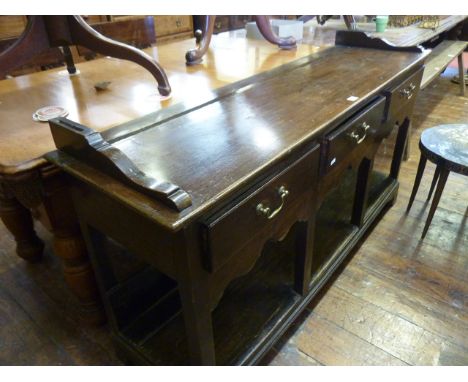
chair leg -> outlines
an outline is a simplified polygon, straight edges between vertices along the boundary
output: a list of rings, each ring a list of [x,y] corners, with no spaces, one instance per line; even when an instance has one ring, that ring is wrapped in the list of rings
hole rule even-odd
[[[441,168],[438,164],[437,166],[434,175],[431,185],[430,190],[427,199],[428,202],[430,200],[434,189],[437,183],[438,179],[440,175],[440,168]]]
[[[435,193],[427,219],[423,231],[421,238],[422,240],[425,237],[439,202],[450,171],[446,167],[442,167],[440,171],[440,175],[439,179]]]
[[[209,47],[211,39],[213,34],[216,16],[214,15],[206,15],[204,20],[203,31],[196,30],[195,35],[197,42],[197,48],[187,51],[185,56],[187,65],[193,65],[201,63],[203,57],[207,51]],[[200,36],[200,32],[202,33]]]
[[[427,159],[421,151],[420,159],[414,184],[412,192],[407,208],[406,213],[408,213],[414,201],[415,196],[418,190],[423,174],[427,160]]]

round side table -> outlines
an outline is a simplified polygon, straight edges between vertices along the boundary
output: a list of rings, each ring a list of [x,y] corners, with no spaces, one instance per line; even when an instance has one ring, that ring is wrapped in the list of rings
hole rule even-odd
[[[431,161],[437,166],[432,182],[427,200],[431,200],[430,199],[437,183],[437,186],[421,238],[425,237],[437,207],[449,174],[451,171],[468,176],[468,124],[449,124],[437,126],[424,130],[420,138],[419,147],[421,154],[416,176],[412,192],[406,212],[408,213],[412,205],[421,181],[427,160]]]

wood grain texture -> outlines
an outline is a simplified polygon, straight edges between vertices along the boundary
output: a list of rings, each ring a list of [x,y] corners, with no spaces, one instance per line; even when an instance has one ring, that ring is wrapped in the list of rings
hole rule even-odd
[[[59,105],[68,109],[70,119],[101,131],[161,109],[182,101],[194,104],[213,97],[211,90],[257,73],[262,72],[320,50],[318,46],[302,45],[293,51],[282,51],[264,41],[253,41],[245,39],[245,31],[237,31],[215,37],[202,65],[187,68],[184,59],[185,52],[194,46],[194,41],[189,39],[144,50],[160,62],[167,72],[173,91],[170,99],[164,100],[158,95],[156,84],[150,74],[143,68],[127,61],[108,58],[104,58],[77,64],[80,75],[70,78],[65,68],[60,68],[0,81],[0,130],[2,138],[0,142],[0,173],[14,173],[32,168],[46,162],[41,157],[45,153],[55,148],[47,124],[32,121],[32,115],[38,108],[49,105]],[[98,92],[94,87],[96,82],[111,81],[108,90]],[[17,105],[21,105],[21,113],[16,112]]]
[[[168,180],[190,193],[193,205],[178,214],[156,206],[154,212],[148,211],[147,204],[154,206],[154,201],[126,192],[126,200],[144,213],[173,230],[177,229],[213,206],[214,202],[225,199],[237,189],[280,162],[286,153],[292,152],[335,127],[352,113],[371,101],[385,87],[390,87],[392,82],[416,69],[424,61],[425,53],[395,52],[391,55],[386,52],[360,48],[335,47],[310,56],[278,70],[269,72],[265,77],[255,77],[241,88],[187,113],[181,113],[164,123],[162,128],[155,122],[145,129],[128,133],[128,137],[113,142],[114,146],[120,149],[144,172],[151,177]],[[67,158],[63,168],[77,176],[92,179],[95,184],[102,183],[95,171],[81,171],[83,165]],[[122,189],[109,178],[107,192],[118,198]],[[61,162],[59,153],[53,153],[49,157],[52,161]],[[354,102],[347,99],[352,95],[358,98]],[[157,122],[160,116],[156,114],[151,117]],[[200,182],[209,178],[216,180],[211,182]],[[343,76],[349,79],[344,83],[340,81]],[[172,150],[182,146],[184,150]]]

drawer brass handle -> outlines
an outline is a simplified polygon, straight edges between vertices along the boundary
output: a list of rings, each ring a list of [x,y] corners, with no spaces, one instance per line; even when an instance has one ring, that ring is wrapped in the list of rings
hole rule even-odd
[[[284,187],[286,186],[281,186],[278,190],[278,195],[279,195],[281,199],[281,203],[279,207],[278,207],[272,212],[270,207],[267,207],[260,203],[257,205],[256,210],[258,215],[266,217],[268,219],[272,219],[282,210],[284,203],[285,198],[289,195],[289,191]]]
[[[181,26],[181,22],[178,18],[176,21],[176,26],[179,27]]]
[[[408,99],[410,99],[413,95],[414,91],[416,88],[416,86],[412,83],[410,83],[410,84],[408,87],[401,90],[400,91],[400,95],[405,98]]]
[[[222,25],[221,22],[216,22],[215,24],[215,28],[218,29],[220,29]]]
[[[359,133],[355,131],[351,132],[349,135],[351,138],[355,139],[357,145],[364,141],[367,135],[367,131],[370,127],[370,125],[365,122],[363,122],[360,126],[363,130],[364,134],[363,132],[362,137]]]

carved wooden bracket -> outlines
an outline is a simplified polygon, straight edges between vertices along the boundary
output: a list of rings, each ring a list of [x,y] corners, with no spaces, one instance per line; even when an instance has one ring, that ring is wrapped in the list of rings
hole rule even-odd
[[[373,37],[364,32],[360,31],[348,31],[340,30],[336,32],[335,45],[343,45],[348,46],[369,48],[374,49],[378,49],[398,51],[402,51],[422,53],[425,49],[420,46],[398,46],[393,44],[385,39],[381,38]]]
[[[102,138],[101,134],[91,129],[65,118],[59,118],[49,121],[52,134],[55,144],[58,149],[79,159],[97,169],[114,177],[127,184],[138,191],[157,199],[178,211],[180,211],[192,205],[192,200],[188,193],[171,183],[155,179],[148,176],[143,172],[121,151]]]

